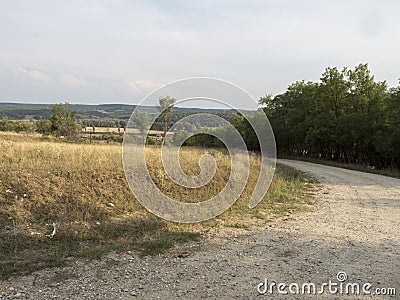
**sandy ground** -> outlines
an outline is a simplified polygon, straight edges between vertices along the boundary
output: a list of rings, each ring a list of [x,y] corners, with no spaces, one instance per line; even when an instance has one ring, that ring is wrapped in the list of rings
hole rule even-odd
[[[317,196],[315,212],[297,214],[293,218],[268,225],[263,229],[244,234],[239,232],[209,237],[206,241],[190,244],[177,248],[162,256],[140,259],[133,253],[111,254],[102,260],[86,265],[79,261],[74,268],[44,270],[28,276],[11,279],[0,283],[0,299],[18,298],[41,299],[199,299],[207,298],[214,299],[400,299],[400,180],[387,177],[303,162],[283,160],[281,162],[312,174],[324,185]],[[348,279],[342,282],[343,292],[329,293],[327,286],[323,295],[292,294],[286,286],[287,295],[279,294],[275,287],[271,293],[260,294],[256,287],[262,282],[295,283],[301,288],[303,283],[314,283],[318,291],[322,283],[340,283],[336,276],[340,272],[345,272]],[[396,296],[359,295],[344,295],[347,283],[356,283],[361,287],[366,282],[373,286],[367,290],[374,294],[377,288],[396,288]],[[60,277],[73,277],[57,282],[54,278],[55,274]],[[265,285],[258,287],[261,292]],[[296,286],[292,285],[293,293]]]

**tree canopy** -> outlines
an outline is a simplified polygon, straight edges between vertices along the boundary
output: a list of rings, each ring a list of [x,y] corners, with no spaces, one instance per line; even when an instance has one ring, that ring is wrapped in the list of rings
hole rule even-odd
[[[58,137],[63,136],[69,138],[76,138],[79,132],[79,126],[76,121],[76,117],[77,111],[69,111],[68,107],[68,103],[63,103],[65,104],[59,103],[61,104],[53,104],[51,107],[52,114],[49,119],[51,124],[50,129],[51,133]]]
[[[167,96],[165,97],[160,97],[159,99],[159,103],[158,107],[157,107],[160,113],[160,117],[162,121],[163,125],[163,136],[165,140],[166,134],[170,125],[172,112],[173,107],[176,101],[176,99],[169,97],[171,96]]]
[[[308,156],[341,161],[348,163],[364,163],[378,167],[400,167],[400,87],[389,89],[385,81],[376,81],[369,69],[367,64],[360,64],[352,70],[348,69],[327,68],[321,77],[319,82],[311,82],[299,81],[290,85],[285,92],[274,97],[268,95],[260,99],[260,103],[264,105],[264,109],[272,125],[276,138],[278,153],[302,156]]]

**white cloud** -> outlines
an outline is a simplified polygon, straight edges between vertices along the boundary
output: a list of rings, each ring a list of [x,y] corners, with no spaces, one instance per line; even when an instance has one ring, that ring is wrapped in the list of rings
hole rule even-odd
[[[51,79],[51,77],[42,72],[38,70],[26,68],[25,67],[21,67],[18,69],[19,73],[20,73],[24,74],[30,78],[41,81],[50,81]]]
[[[89,83],[84,79],[77,76],[73,74],[63,74],[59,75],[58,79],[61,84],[68,86],[74,86],[76,87],[89,86]]]
[[[134,94],[140,94],[146,92],[150,92],[150,91],[160,87],[163,85],[160,83],[148,81],[138,80],[132,80],[127,82],[127,85],[131,93],[132,92]]]

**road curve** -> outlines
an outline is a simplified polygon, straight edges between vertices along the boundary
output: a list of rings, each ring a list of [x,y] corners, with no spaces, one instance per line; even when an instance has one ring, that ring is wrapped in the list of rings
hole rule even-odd
[[[6,282],[0,282],[0,294],[9,294],[8,288],[12,286],[15,292],[20,290],[31,299],[47,299],[53,297],[68,299],[213,299],[400,299],[400,180],[387,177],[298,161],[279,160],[284,164],[312,174],[322,183],[322,189],[318,192],[315,211],[297,214],[291,219],[266,224],[265,229],[245,234],[233,234],[178,248],[165,255],[151,258],[140,258],[131,253],[107,256],[103,260],[86,265],[78,262],[72,270],[76,277],[55,284],[51,281],[55,270],[47,270]],[[337,275],[345,271],[347,278],[343,283],[371,284],[370,292],[374,293],[377,288],[395,288],[397,296],[355,295],[331,294],[325,289],[324,295],[312,296],[291,293],[282,295],[275,289],[273,294],[260,295],[256,287],[266,279],[270,282],[292,284],[314,283],[317,287],[330,281],[338,283]],[[66,268],[57,272],[68,272]]]

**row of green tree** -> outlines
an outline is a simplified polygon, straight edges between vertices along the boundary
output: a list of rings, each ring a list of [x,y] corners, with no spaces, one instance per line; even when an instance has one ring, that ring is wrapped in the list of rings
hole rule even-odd
[[[125,128],[127,123],[127,120],[115,119],[78,119],[77,122],[83,127],[104,127]]]
[[[353,69],[344,68],[340,70],[335,67],[326,69],[322,75],[319,82],[312,82],[298,81],[290,85],[285,92],[273,97],[269,95],[260,99],[260,103],[264,105],[264,110],[270,121],[276,137],[278,153],[299,156],[306,156],[339,161],[347,163],[361,163],[380,168],[395,167],[400,169],[400,86],[395,88],[388,88],[386,81],[376,81],[369,69],[367,64],[361,64]]]
[[[0,120],[0,131],[29,132],[35,132],[47,135],[51,134],[58,137],[62,136],[71,139],[75,139],[79,136],[82,127],[77,122],[76,117],[77,111],[70,111],[68,108],[68,103],[64,104],[52,104],[51,109],[52,115],[47,119],[35,121],[11,120],[4,118]]]
[[[3,117],[0,121],[0,131],[4,131],[15,132],[19,133],[20,132],[34,132],[36,128],[34,122],[30,121],[16,120],[10,120],[6,117]]]

